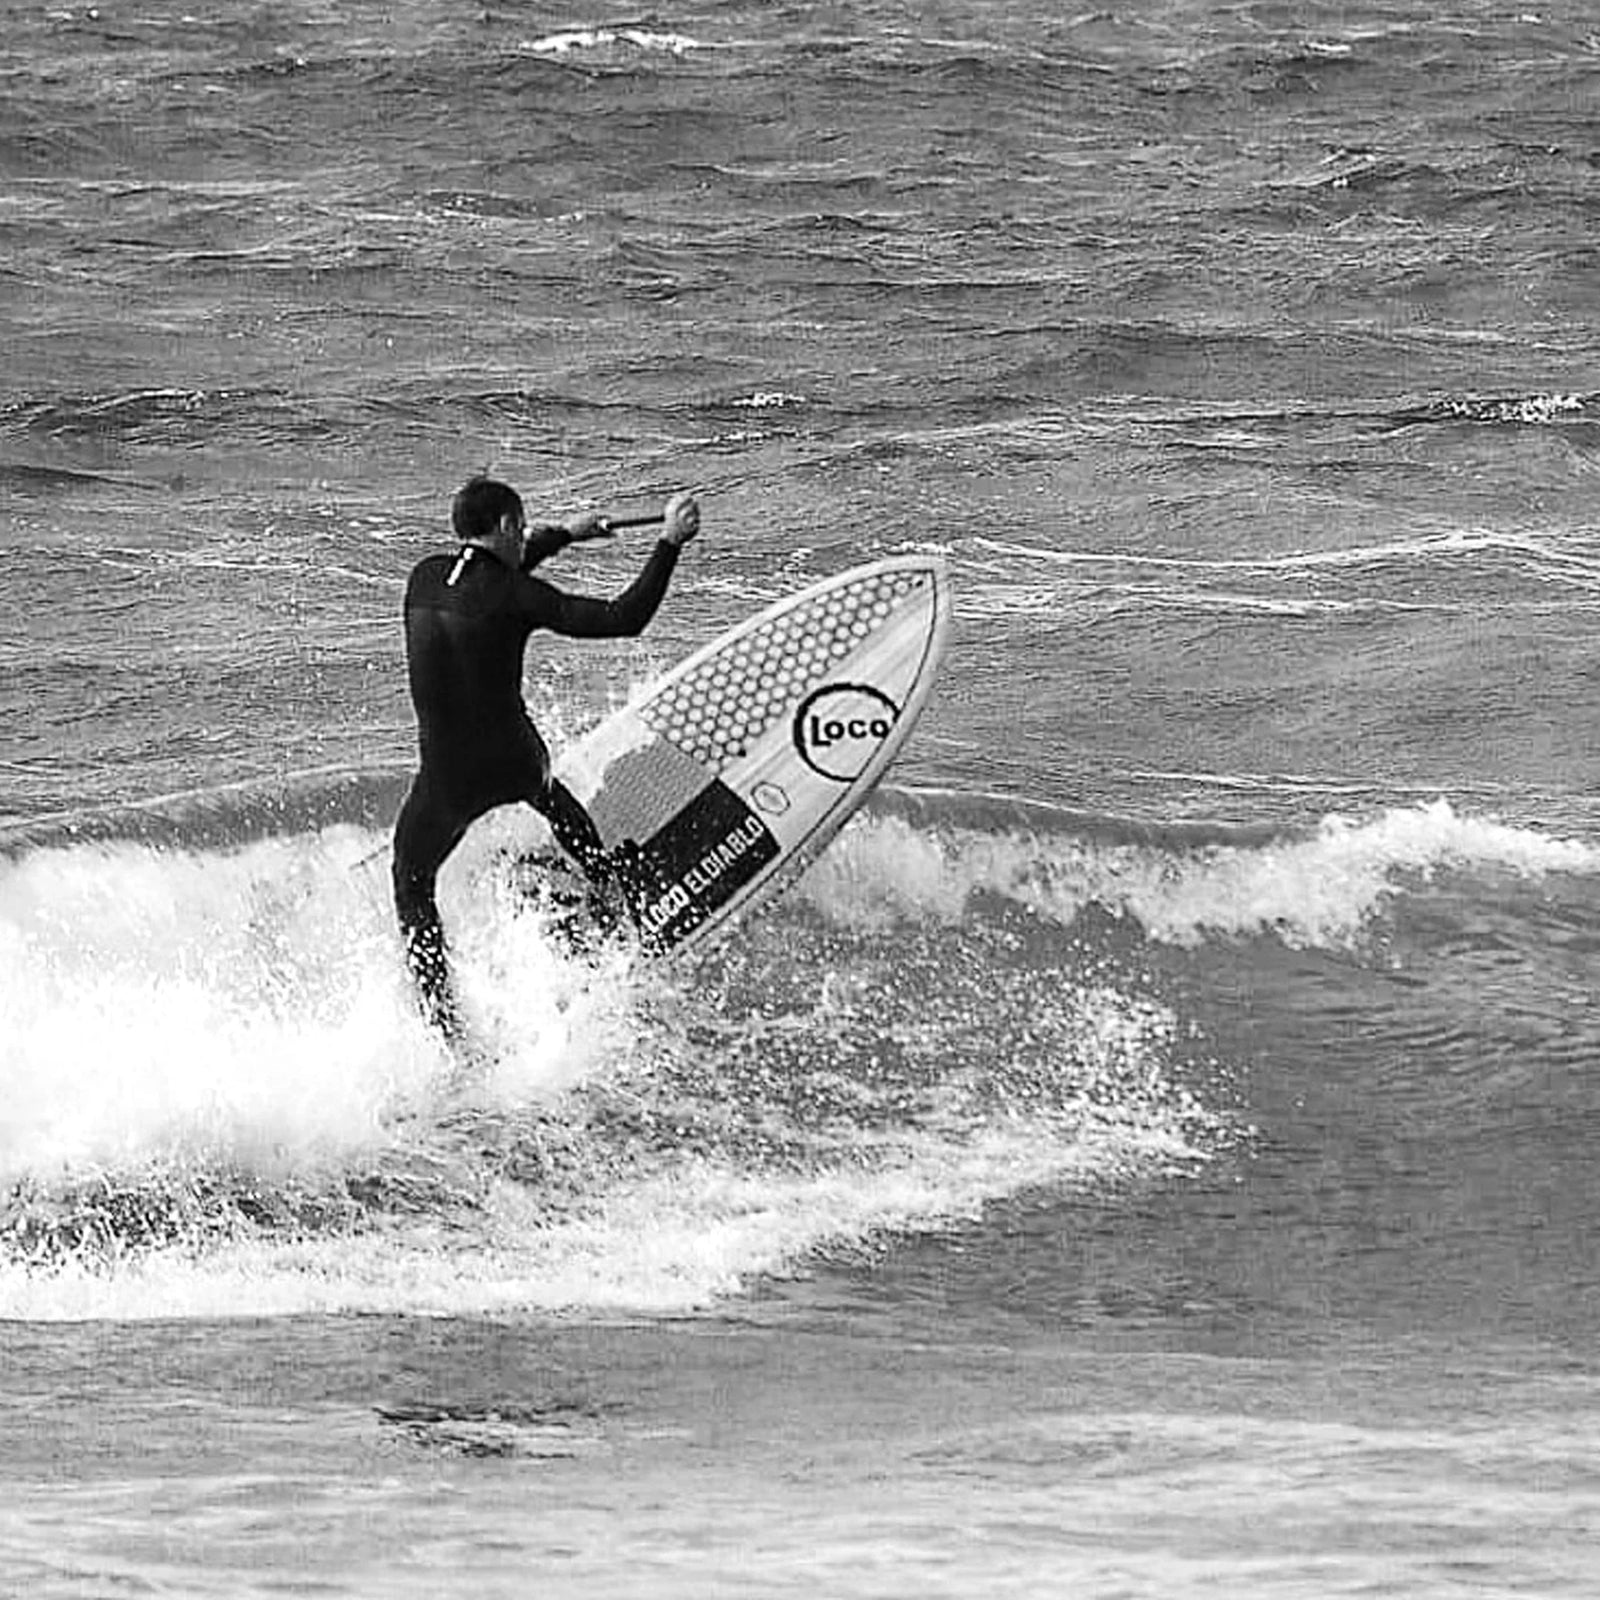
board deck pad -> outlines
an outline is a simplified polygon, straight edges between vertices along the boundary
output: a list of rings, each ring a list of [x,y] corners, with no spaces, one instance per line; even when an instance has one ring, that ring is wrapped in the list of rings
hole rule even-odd
[[[642,945],[653,954],[703,944],[796,879],[864,801],[908,736],[930,693],[949,630],[949,582],[940,556],[892,556],[840,573],[777,603],[703,647],[564,752],[556,772],[588,808],[605,843],[625,863]]]

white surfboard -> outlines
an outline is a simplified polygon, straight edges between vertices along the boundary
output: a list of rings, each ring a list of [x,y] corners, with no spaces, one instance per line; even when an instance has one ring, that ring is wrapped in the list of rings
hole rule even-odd
[[[931,691],[950,626],[947,569],[937,555],[888,557],[838,574],[775,604],[694,653],[562,754],[556,771],[589,810],[608,848],[625,846],[635,862],[638,934],[646,951],[683,950],[707,943],[795,880],[865,800],[906,740]]]

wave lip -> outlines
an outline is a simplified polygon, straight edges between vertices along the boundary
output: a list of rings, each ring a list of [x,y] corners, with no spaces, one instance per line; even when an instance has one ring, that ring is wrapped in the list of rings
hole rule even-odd
[[[969,800],[949,812],[958,821],[947,827],[916,826],[907,816],[939,812],[940,801],[908,794],[888,802],[881,820],[849,832],[812,871],[805,891],[827,914],[857,925],[904,913],[959,921],[977,896],[997,895],[1060,925],[1070,924],[1090,906],[1134,921],[1151,940],[1191,948],[1211,939],[1271,935],[1292,946],[1349,949],[1395,896],[1446,871],[1509,872],[1524,878],[1600,872],[1600,850],[1583,841],[1558,838],[1498,820],[1461,814],[1446,800],[1387,810],[1362,820],[1330,814],[1308,833],[1258,826],[1141,827],[994,799],[976,809]]]

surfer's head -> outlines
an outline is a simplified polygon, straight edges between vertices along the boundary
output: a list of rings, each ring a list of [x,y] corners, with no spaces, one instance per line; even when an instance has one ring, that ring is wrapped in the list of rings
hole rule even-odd
[[[485,476],[476,476],[467,482],[456,495],[452,507],[452,524],[457,537],[463,542],[485,548],[514,566],[520,564],[525,528],[525,514],[521,496],[508,485]]]

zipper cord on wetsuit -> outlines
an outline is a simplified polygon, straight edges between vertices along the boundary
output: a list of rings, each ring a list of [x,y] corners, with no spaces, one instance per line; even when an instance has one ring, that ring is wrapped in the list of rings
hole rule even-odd
[[[475,552],[475,547],[471,545],[463,545],[456,561],[446,581],[446,587],[454,587],[465,570],[469,561]]]

